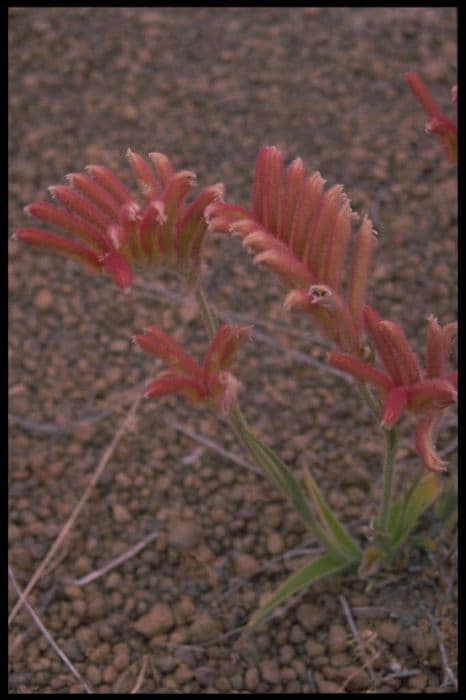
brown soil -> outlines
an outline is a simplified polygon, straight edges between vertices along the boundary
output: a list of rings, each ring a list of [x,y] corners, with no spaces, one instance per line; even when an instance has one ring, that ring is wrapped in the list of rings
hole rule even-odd
[[[165,152],[179,168],[194,169],[202,185],[224,180],[230,200],[247,202],[255,156],[264,143],[281,145],[288,159],[300,155],[332,183],[343,182],[357,212],[369,212],[380,235],[369,296],[381,314],[401,322],[414,346],[422,351],[429,312],[445,324],[456,316],[456,170],[444,159],[438,142],[423,133],[424,116],[403,82],[404,71],[418,69],[449,116],[451,87],[456,80],[456,15],[452,8],[237,8],[159,9],[22,8],[10,10],[10,233],[27,222],[21,207],[46,195],[46,188],[92,161],[109,165],[127,179],[126,149]],[[356,577],[322,583],[305,592],[250,638],[242,629],[262,598],[311,555],[313,545],[292,510],[265,479],[181,431],[188,429],[244,459],[225,422],[205,411],[194,412],[180,400],[141,403],[66,540],[28,598],[44,626],[93,692],[199,693],[436,692],[456,690],[456,551],[453,533],[440,537],[438,520],[430,512],[423,524],[437,546],[429,555],[418,550],[397,570],[382,573],[370,586]],[[10,242],[10,565],[20,587],[24,589],[66,522],[143,385],[155,372],[149,356],[134,351],[131,334],[154,322],[202,356],[207,338],[190,302],[173,276],[155,269],[143,272],[129,297],[117,291],[109,280],[89,276],[73,263]],[[283,291],[270,275],[254,268],[238,241],[212,237],[206,255],[205,286],[220,310],[255,324],[256,342],[243,347],[237,373],[244,385],[240,402],[251,424],[300,477],[303,464],[310,465],[334,508],[361,538],[380,497],[380,436],[351,385],[325,369],[325,345],[304,318],[289,319],[282,307]],[[24,607],[10,626],[10,693],[85,693]],[[405,420],[397,489],[420,469],[412,444],[412,425]],[[85,585],[76,583],[153,534],[143,549]],[[438,438],[454,472],[455,419],[450,415]],[[352,615],[364,653],[347,619],[345,601]],[[18,598],[10,578],[10,610]]]

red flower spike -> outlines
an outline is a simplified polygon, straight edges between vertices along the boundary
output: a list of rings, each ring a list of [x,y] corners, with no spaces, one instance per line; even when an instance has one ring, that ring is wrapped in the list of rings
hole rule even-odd
[[[162,359],[172,369],[160,373],[147,389],[145,396],[157,398],[172,393],[183,395],[194,403],[205,402],[216,405],[222,413],[226,413],[236,404],[240,383],[228,370],[233,361],[233,357],[238,347],[249,335],[249,329],[243,326],[235,327],[223,325],[218,330],[210,342],[202,367],[186,353],[177,342],[155,327],[146,328],[145,335],[135,336],[134,340],[140,347]]]
[[[254,264],[261,264],[271,269],[278,274],[284,282],[293,287],[301,288],[307,287],[312,280],[311,274],[305,266],[288,252],[281,251],[274,247],[257,254],[253,260]]]
[[[95,165],[89,165],[84,168],[89,174],[121,204],[123,204],[132,199],[132,195],[130,193],[121,181],[110,169],[103,166]]]
[[[455,322],[448,324],[442,329],[437,320],[432,314],[428,318],[428,326],[426,350],[426,376],[431,378],[440,376],[444,373],[445,367],[451,348],[453,340],[457,333],[457,323]]]
[[[267,167],[265,174],[266,184],[265,182],[263,207],[264,217],[264,225],[266,229],[272,231],[276,236],[278,232],[278,226],[280,218],[281,198],[281,188],[283,172],[283,159],[279,149],[272,147],[268,150]]]
[[[131,260],[139,261],[143,258],[144,254],[141,243],[140,236],[140,209],[139,205],[136,201],[132,200],[122,205],[119,212],[118,218],[119,224],[128,232],[129,246],[128,252]]]
[[[139,154],[135,153],[128,149],[126,153],[129,162],[134,176],[139,186],[141,193],[147,201],[159,198],[161,194],[156,178],[151,168]]]
[[[192,379],[186,377],[170,376],[161,376],[152,382],[147,388],[144,394],[145,398],[159,398],[171,394],[181,394],[191,402],[196,403],[204,398],[204,393],[203,388],[199,383]]]
[[[197,260],[207,231],[207,224],[204,215],[207,206],[216,201],[222,201],[224,194],[224,187],[222,183],[218,183],[212,186],[204,188],[187,208],[177,225],[177,229],[175,235],[175,244],[180,262],[189,265],[190,260]]]
[[[307,252],[307,258],[309,262],[309,268],[311,265],[317,280],[324,282],[325,276],[325,268],[326,252],[330,242],[332,233],[340,207],[344,201],[343,188],[339,185],[335,185],[323,195],[320,208],[318,220],[314,228],[313,235],[309,239],[309,246]]]
[[[387,345],[391,348],[391,352],[397,366],[401,381],[399,382],[404,385],[413,384],[420,380],[420,369],[416,357],[412,351],[406,338],[400,326],[390,321],[381,321],[379,324],[379,332],[386,340]]]
[[[397,385],[402,385],[402,376],[395,357],[393,355],[393,349],[391,345],[388,341],[385,334],[381,333],[379,324],[382,320],[375,310],[366,305],[363,310],[363,317],[370,335],[386,369],[392,380]]]
[[[286,175],[285,185],[278,229],[278,237],[286,243],[289,243],[286,237],[289,237],[293,227],[295,218],[303,191],[306,172],[305,167],[301,158],[296,158],[290,165],[287,170]]]
[[[57,185],[49,188],[52,195],[65,208],[46,202],[35,202],[24,208],[26,212],[46,223],[60,228],[96,251],[96,256],[85,247],[51,234],[40,236],[26,234],[19,239],[45,249],[70,255],[78,260],[111,276],[119,288],[127,290],[133,276],[131,267],[134,263],[155,262],[171,267],[183,275],[190,285],[195,283],[201,263],[201,252],[208,225],[206,209],[223,196],[223,187],[220,183],[204,189],[189,207],[183,202],[194,181],[194,174],[189,171],[174,172],[166,156],[152,152],[151,157],[157,172],[157,177],[141,156],[129,150],[127,155],[131,168],[148,202],[142,207],[114,173],[104,166],[90,165],[86,167],[87,173],[72,173],[67,176],[70,186]]]
[[[242,326],[232,327],[225,324],[220,326],[210,344],[204,360],[203,369],[204,380],[207,381],[209,376],[215,375],[221,370],[228,370],[233,363],[235,354],[239,346],[246,340],[250,339],[250,326]]]
[[[324,285],[311,285],[307,293],[310,300],[309,314],[317,321],[326,337],[335,342],[344,350],[349,351],[357,351],[357,339],[355,335],[352,319],[345,301],[329,287]]]
[[[372,233],[372,225],[367,217],[354,245],[353,279],[351,285],[353,300],[350,307],[342,294],[345,259],[351,236],[351,221],[353,217],[349,201],[339,184],[324,192],[325,181],[317,171],[308,175],[300,158],[295,159],[283,174],[283,156],[275,146],[267,146],[260,150],[255,164],[251,211],[233,204],[215,203],[206,208],[205,214],[210,230],[239,236],[247,248],[255,253],[254,262],[268,267],[280,277],[287,287],[295,290],[304,289],[311,284],[326,286],[332,290],[332,301],[341,313],[333,314],[319,306],[312,308],[297,295],[287,297],[286,305],[304,310],[317,320],[327,336],[338,340],[346,350],[358,344],[362,328],[361,312],[364,303],[372,242],[367,240],[367,232]],[[335,327],[338,318],[343,324],[340,330]]]
[[[441,417],[440,413],[432,411],[419,421],[415,433],[415,446],[418,453],[426,468],[431,471],[438,472],[446,471],[446,462],[440,458],[434,447],[435,440],[435,436],[439,422]]]
[[[381,412],[380,421],[381,426],[388,430],[392,428],[408,405],[408,392],[406,388],[402,387],[394,387],[387,395],[384,401]]]
[[[270,151],[272,147],[263,147],[260,151],[257,157],[255,166],[253,191],[252,200],[252,209],[258,222],[264,220],[265,183],[266,175],[268,168]]]
[[[106,237],[100,230],[84,220],[76,217],[64,210],[48,202],[33,202],[24,208],[26,213],[44,222],[61,228],[77,237],[93,247],[103,252],[108,249],[108,245]]]
[[[309,249],[312,244],[312,238],[315,234],[315,230],[318,222],[322,205],[322,193],[325,182],[319,173],[317,172],[308,177],[304,185],[302,196],[296,211],[292,227],[289,233],[289,246],[298,259],[302,260],[305,265],[309,257]]]
[[[239,390],[241,389],[241,382],[238,381],[234,375],[229,372],[223,371],[217,375],[217,385],[213,392],[217,395],[217,400],[220,410],[223,415],[227,415],[230,411],[237,403]]]
[[[113,245],[116,250],[124,249],[127,245],[129,241],[129,231],[122,226],[118,224],[114,224],[108,228],[107,232],[111,240]]]
[[[190,357],[174,339],[163,332],[156,326],[152,326],[144,329],[144,335],[134,336],[134,340],[141,348],[157,357],[174,370],[178,374],[191,375],[195,375],[200,372],[200,368],[197,362]]]
[[[108,215],[113,218],[118,217],[118,212],[121,205],[119,201],[112,196],[105,188],[101,186],[92,178],[82,173],[72,173],[65,176],[72,188],[78,190],[83,194],[94,204],[101,209]]]
[[[112,251],[102,257],[102,269],[111,276],[116,285],[126,293],[130,291],[133,278],[133,274],[131,268],[123,256],[116,251]]]
[[[429,377],[435,377],[440,375],[443,371],[445,360],[444,336],[441,328],[436,318],[431,314],[428,318],[428,325],[426,351],[426,375]]]
[[[190,171],[179,171],[173,175],[166,188],[163,197],[164,209],[165,207],[166,221],[161,229],[160,238],[160,245],[162,252],[170,254],[174,249],[175,218],[178,209],[181,207],[186,196],[195,183],[195,174]]]
[[[343,267],[347,250],[349,245],[351,232],[351,210],[348,200],[342,206],[337,214],[335,224],[327,247],[325,265],[323,276],[326,285],[334,289],[337,293],[341,293]],[[356,255],[356,248],[353,258],[353,265]]]
[[[168,159],[163,153],[153,152],[148,154],[150,159],[155,167],[156,172],[161,184],[163,190],[168,186],[169,182],[172,177],[174,173],[173,169]]]
[[[352,261],[349,280],[348,299],[348,303],[358,334],[363,327],[363,311],[365,302],[369,269],[376,238],[371,222],[367,216],[364,216],[362,223],[355,238]]]
[[[204,213],[208,226],[208,231],[216,231],[224,233],[231,233],[230,227],[240,221],[245,220],[250,221],[250,211],[242,207],[221,202],[214,202],[207,207]],[[257,227],[257,222],[254,226]]]
[[[455,373],[446,372],[446,361],[457,324],[448,324],[442,329],[434,317],[429,317],[428,326],[426,358],[426,369],[423,377],[414,354],[411,350],[403,332],[398,325],[381,319],[369,306],[364,309],[365,320],[378,352],[386,369],[385,373],[351,355],[342,353],[332,353],[328,359],[333,366],[375,387],[382,402],[381,423],[384,428],[391,429],[404,411],[420,416],[415,437],[416,449],[427,468],[436,471],[443,470],[443,463],[437,455],[433,444],[434,426],[439,422],[442,411],[455,403],[457,399]]]
[[[393,381],[384,372],[363,362],[350,354],[338,352],[331,352],[328,357],[328,363],[340,370],[350,374],[360,381],[366,382],[375,387],[383,397],[393,388]]]
[[[92,271],[97,272],[101,270],[100,258],[96,252],[82,245],[53,234],[48,233],[31,227],[18,230],[14,235],[15,238],[31,245],[53,252],[64,254],[77,260],[83,263]]]
[[[140,235],[142,248],[148,259],[154,262],[159,262],[161,257],[159,241],[159,237],[161,229],[166,220],[166,217],[163,202],[156,200],[152,200],[147,205],[141,214],[140,225]]]
[[[426,379],[408,387],[410,408],[415,413],[423,412],[427,409],[432,410],[441,410],[455,403],[457,399],[457,393],[452,383],[446,379],[437,377],[432,379]]]
[[[68,187],[60,185],[56,185],[48,188],[53,197],[65,205],[68,209],[100,229],[104,231],[112,222],[110,218],[100,210],[91,202],[75,192]]]
[[[438,105],[420,76],[414,72],[409,72],[405,74],[406,82],[419,102],[422,106],[429,117],[425,127],[426,132],[438,135],[443,146],[450,161],[456,162],[457,158],[457,126],[443,115]],[[454,100],[457,99],[457,91],[454,95]]]

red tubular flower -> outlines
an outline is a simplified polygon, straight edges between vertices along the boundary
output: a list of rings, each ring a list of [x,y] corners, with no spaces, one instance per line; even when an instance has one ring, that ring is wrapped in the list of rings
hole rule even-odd
[[[180,394],[193,403],[207,402],[216,405],[224,415],[236,404],[240,383],[230,371],[237,349],[249,336],[249,327],[245,326],[232,327],[223,324],[217,331],[210,343],[202,367],[187,354],[175,340],[154,326],[145,329],[145,334],[134,336],[134,340],[141,348],[162,360],[170,369],[164,371],[157,376],[146,389],[145,397],[157,398],[170,394]]]
[[[138,202],[111,169],[96,165],[86,166],[86,173],[72,173],[67,176],[68,186],[57,185],[48,188],[52,195],[62,206],[47,202],[34,202],[25,208],[25,212],[45,223],[63,230],[80,242],[34,228],[22,228],[14,236],[24,242],[44,249],[74,257],[94,272],[109,274],[119,288],[128,291],[132,283],[134,263],[152,262],[171,266],[185,276],[190,283],[196,282],[201,262],[202,249],[207,229],[204,211],[207,206],[222,199],[224,191],[221,183],[206,188],[187,206],[185,200],[194,183],[195,175],[189,171],[175,172],[165,155],[158,153],[149,154],[152,164],[148,164],[141,156],[128,150],[127,157],[145,203]]]
[[[359,338],[363,325],[362,312],[365,301],[368,273],[373,246],[375,240],[371,222],[366,216],[354,240],[350,272],[346,293],[342,291],[345,259],[350,244],[352,212],[349,202],[341,186],[337,185],[324,192],[324,181],[318,171],[308,175],[301,158],[294,159],[285,172],[282,155],[275,146],[261,148],[256,162],[251,209],[221,202],[213,203],[206,208],[205,213],[210,229],[239,236],[247,249],[254,253],[254,262],[265,266],[275,272],[291,291],[285,299],[287,309],[307,312],[325,335],[346,351],[355,352],[359,345]]]
[[[364,309],[365,322],[374,344],[385,368],[385,372],[365,363],[348,353],[334,352],[329,355],[330,364],[375,387],[382,401],[381,424],[385,429],[390,429],[405,411],[420,416],[415,435],[415,443],[416,449],[425,466],[432,471],[443,471],[446,465],[436,452],[434,446],[434,435],[444,409],[456,402],[455,375],[447,372],[447,361],[458,324],[450,323],[442,328],[433,316],[429,316],[426,349],[426,370],[422,372],[402,330],[397,324],[383,320],[369,306]]]
[[[439,138],[446,152],[447,156],[452,162],[456,162],[457,158],[457,126],[443,115],[437,103],[421,78],[416,72],[409,72],[405,74],[406,82],[419,102],[422,106],[429,117],[425,127],[425,132],[436,134]],[[452,87],[452,100],[455,105],[457,104],[457,86]]]

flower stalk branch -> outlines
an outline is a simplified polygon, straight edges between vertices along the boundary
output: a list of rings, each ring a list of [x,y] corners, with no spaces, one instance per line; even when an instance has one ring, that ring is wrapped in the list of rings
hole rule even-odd
[[[392,428],[388,430],[384,429],[385,452],[384,456],[383,473],[383,489],[380,513],[377,523],[377,527],[383,535],[387,535],[392,500],[394,471],[398,444],[398,437],[396,428]]]

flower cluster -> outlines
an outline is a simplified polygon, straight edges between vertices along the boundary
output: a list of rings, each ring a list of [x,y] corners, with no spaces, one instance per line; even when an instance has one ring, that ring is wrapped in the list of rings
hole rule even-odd
[[[134,340],[141,348],[162,360],[170,369],[161,372],[146,389],[145,396],[149,398],[157,398],[172,394],[182,395],[192,403],[208,402],[219,408],[222,414],[227,414],[236,403],[240,383],[230,371],[238,347],[249,338],[249,327],[222,325],[215,334],[210,343],[202,366],[186,353],[178,343],[155,326],[146,328],[143,335],[134,336]]]
[[[359,346],[359,337],[363,326],[362,311],[364,307],[369,266],[375,238],[370,220],[365,216],[354,240],[351,265],[346,295],[343,290],[343,276],[345,259],[351,236],[351,222],[354,217],[348,199],[339,184],[324,192],[325,182],[319,172],[308,174],[302,160],[298,158],[291,163],[285,173],[282,154],[274,145],[261,149],[256,162],[251,209],[217,201],[206,208],[206,215],[210,229],[241,237],[244,246],[255,253],[254,262],[272,269],[291,290],[284,301],[287,309],[306,311],[320,328],[322,332],[343,350],[356,351]]]
[[[438,136],[443,146],[450,161],[457,162],[457,126],[443,115],[437,103],[421,78],[416,72],[409,72],[405,74],[406,82],[419,102],[422,106],[429,117],[425,127],[425,132],[434,134]],[[452,87],[452,102],[457,106],[457,86]]]
[[[48,188],[52,195],[62,206],[44,201],[35,202],[24,208],[27,213],[45,223],[60,228],[73,236],[77,241],[32,227],[20,229],[14,236],[26,243],[75,258],[92,271],[108,273],[117,286],[126,291],[130,288],[133,277],[133,265],[144,262],[168,265],[179,271],[191,282],[196,280],[199,270],[202,248],[207,229],[203,211],[209,204],[223,198],[223,185],[218,183],[202,190],[189,206],[184,200],[194,185],[195,174],[185,170],[175,172],[167,157],[160,153],[149,153],[154,169],[139,155],[128,149],[127,157],[145,203],[140,204],[115,174],[108,168],[96,165],[86,166],[86,173],[72,173],[67,176],[68,186],[58,185]]]
[[[425,371],[421,372],[418,361],[409,344],[401,328],[395,323],[381,319],[373,309],[366,307],[364,311],[365,323],[378,354],[385,368],[384,372],[347,353],[333,352],[329,355],[329,362],[334,366],[375,387],[382,401],[381,424],[385,429],[391,429],[405,410],[420,417],[416,428],[415,439],[416,449],[424,464],[430,471],[443,471],[444,463],[436,452],[434,446],[434,433],[440,421],[444,409],[456,402],[456,392],[457,374],[448,371],[447,361],[457,329],[457,323],[450,323],[442,328],[433,316],[429,316],[426,348]]]

